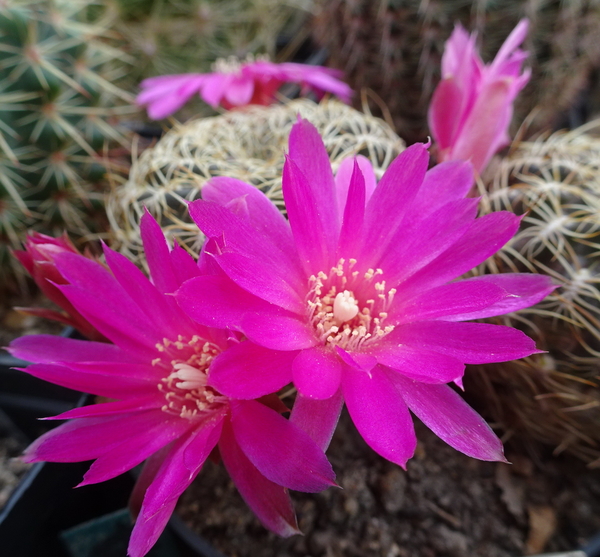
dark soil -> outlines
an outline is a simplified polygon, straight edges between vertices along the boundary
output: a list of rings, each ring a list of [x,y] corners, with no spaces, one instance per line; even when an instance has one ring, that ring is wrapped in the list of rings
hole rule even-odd
[[[358,435],[348,417],[344,413],[328,453],[342,489],[331,488],[320,494],[292,493],[303,535],[283,540],[265,530],[244,504],[222,466],[208,463],[199,477],[181,499],[177,511],[190,527],[228,557],[514,557],[529,554],[577,549],[600,530],[600,471],[587,469],[580,461],[565,457],[549,457],[534,464],[527,456],[507,454],[512,465],[473,460],[455,451],[440,440],[421,424],[417,424],[418,449],[406,472],[375,454]]]
[[[0,415],[0,509],[4,506],[13,491],[26,471],[31,467],[31,464],[26,464],[19,458],[26,446],[26,442],[22,439],[16,439],[9,427],[4,423],[3,416]]]
[[[27,315],[14,309],[14,307],[42,307],[46,308],[57,309],[46,297],[38,293],[36,295],[30,296],[23,295],[17,296],[12,296],[8,299],[4,300],[0,303],[0,349],[6,347],[13,340],[23,335],[38,334],[59,334],[65,328],[64,324],[56,322],[43,318]]]

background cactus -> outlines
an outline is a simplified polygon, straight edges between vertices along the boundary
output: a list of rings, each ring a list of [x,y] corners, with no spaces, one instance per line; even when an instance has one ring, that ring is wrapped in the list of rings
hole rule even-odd
[[[289,133],[299,114],[313,122],[323,137],[335,171],[342,159],[355,154],[363,154],[371,160],[379,176],[400,151],[404,149],[404,144],[383,121],[359,112],[336,100],[323,101],[319,105],[305,98],[286,104],[232,111],[221,116],[201,119],[177,126],[165,135],[154,148],[147,149],[133,165],[128,181],[114,189],[107,202],[107,213],[114,236],[112,245],[141,263],[141,242],[138,224],[145,206],[159,220],[166,234],[195,254],[199,252],[203,239],[187,214],[186,201],[200,197],[203,184],[213,176],[230,176],[253,184],[260,189],[282,209],[281,176]]]
[[[14,279],[19,266],[9,255],[8,248],[19,247],[27,228],[58,235],[65,228],[76,238],[102,230],[102,186],[109,149],[120,143],[124,148],[129,144],[116,124],[120,118],[137,110],[132,104],[135,97],[116,86],[131,66],[132,60],[113,45],[116,35],[110,30],[115,17],[100,1],[78,0],[31,1],[7,0],[0,6],[0,120],[0,267],[0,284]]]
[[[570,125],[574,106],[584,108],[582,95],[592,86],[600,65],[600,42],[596,39],[600,22],[600,4],[593,0],[582,0],[575,2],[524,0],[497,2],[490,0],[441,1],[437,0],[384,0],[378,3],[367,0],[316,0],[317,14],[310,23],[315,41],[328,49],[330,64],[343,70],[350,85],[358,92],[363,88],[371,92],[370,99],[373,108],[383,105],[389,110],[398,134],[410,143],[427,137],[426,115],[432,92],[439,79],[441,56],[444,44],[458,20],[470,31],[477,31],[483,60],[490,61],[521,17],[529,17],[531,24],[528,38],[523,47],[531,52],[527,63],[532,69],[532,79],[517,101],[514,121],[521,123],[535,110],[528,122],[530,131]],[[362,102],[358,94],[355,102]]]
[[[302,28],[302,24],[310,13],[313,4],[312,0],[292,0],[285,2],[277,0],[229,0],[225,2],[216,0],[111,0],[113,8],[118,12],[117,28],[126,40],[128,49],[136,58],[136,66],[132,74],[136,80],[156,75],[209,71],[212,63],[218,58],[233,56],[244,58],[249,54],[265,54],[275,57],[278,43],[289,42],[288,47],[292,49],[306,38],[307,30]],[[268,14],[268,24],[265,24],[265,14]]]
[[[480,408],[521,441],[536,440],[553,445],[557,451],[568,450],[599,466],[600,457],[600,281],[600,120],[569,132],[560,132],[534,141],[515,144],[507,158],[495,160],[485,173],[486,187],[483,192],[482,211],[510,210],[524,216],[519,232],[501,251],[479,268],[479,273],[526,272],[550,274],[559,287],[540,304],[497,321],[519,327],[535,339],[538,347],[549,352],[519,361],[473,368],[467,377],[466,392],[478,397]]]

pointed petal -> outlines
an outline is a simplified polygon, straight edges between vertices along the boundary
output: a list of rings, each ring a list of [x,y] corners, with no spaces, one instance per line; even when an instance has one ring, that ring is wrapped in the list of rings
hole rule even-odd
[[[505,245],[514,235],[518,229],[521,219],[512,213],[502,211],[489,214],[475,220],[466,232],[459,237],[451,246],[404,282],[402,284],[402,295],[406,296],[445,283],[462,275],[484,261]]]
[[[361,155],[356,155],[358,156],[345,158],[341,163],[335,176],[336,195],[339,215],[343,216],[345,210],[352,174],[353,174],[355,161],[358,165],[365,181],[365,201],[368,201],[376,187],[377,183],[376,177],[371,162],[365,157]]]
[[[134,364],[122,365],[112,363],[95,362],[88,364],[84,363],[64,364],[33,364],[21,369],[21,370],[30,375],[73,390],[110,398],[127,399],[134,397],[156,394],[160,378],[155,376],[150,366]],[[127,373],[131,371],[131,376]]]
[[[385,338],[372,349],[371,354],[376,357],[378,363],[394,370],[409,378],[426,383],[449,383],[462,377],[465,369],[464,363],[456,358],[425,349],[409,345],[387,342]]]
[[[101,361],[126,364],[140,362],[129,354],[113,344],[72,339],[53,335],[29,335],[18,338],[11,342],[8,351],[17,358],[36,363],[58,363],[82,361]]]
[[[289,224],[273,203],[256,187],[237,179],[225,177],[215,177],[208,181],[202,188],[202,198],[207,201],[213,202],[223,206],[227,205],[236,199],[243,199],[247,209],[247,216],[253,227],[261,231],[272,238],[273,242],[278,245],[281,251],[289,255],[295,254],[295,246]]]
[[[239,286],[263,299],[289,310],[300,312],[304,311],[304,303],[298,292],[298,283],[305,284],[305,279],[299,277],[296,263],[276,245],[271,237],[253,228],[247,219],[243,219],[226,208],[211,202],[199,200],[189,204],[190,215],[207,236],[216,240],[217,252],[212,254],[222,268]]]
[[[111,479],[133,468],[150,456],[184,434],[192,426],[188,420],[174,420],[165,421],[159,419],[153,423],[149,422],[143,435],[130,436],[107,452],[99,456],[84,476],[83,480],[78,487],[101,482]],[[161,410],[157,413],[165,414]]]
[[[482,310],[446,317],[446,320],[459,321],[485,318],[509,313],[532,306],[540,301],[557,288],[550,277],[544,275],[521,273],[504,273],[495,275],[485,275],[466,280],[462,282],[475,283],[483,282],[496,285],[505,290],[506,295],[496,303]]]
[[[292,128],[289,139],[289,157],[309,182],[310,194],[305,193],[315,204],[313,209],[319,212],[319,220],[323,228],[323,238],[321,242],[328,242],[336,236],[338,228],[338,210],[336,200],[334,179],[330,161],[322,139],[315,126],[307,120],[301,119]],[[290,192],[285,181],[282,186],[288,214],[291,208],[287,205],[293,202],[287,195],[295,194],[299,192]],[[335,250],[335,244],[330,244],[329,249]],[[289,217],[290,223],[293,218]]]
[[[171,417],[159,410],[152,409],[138,412],[100,417],[82,418],[70,421],[48,432],[32,443],[27,449],[25,455],[25,460],[29,462],[41,461],[58,462],[76,462],[94,459],[111,450],[116,446],[128,439],[140,435],[144,435],[150,425],[163,419],[167,427],[172,422],[179,421],[180,417]]]
[[[310,399],[299,393],[297,394],[291,414],[290,421],[298,426],[309,435],[322,450],[326,451],[332,438],[340,416],[343,405],[343,396],[340,388],[337,393],[325,400],[318,400]]]
[[[225,350],[212,361],[209,372],[209,384],[226,396],[238,399],[254,399],[277,391],[292,381],[292,363],[298,352],[292,351],[277,351],[264,348],[249,341],[244,341]]]
[[[337,392],[340,386],[342,365],[336,354],[327,346],[320,346],[300,351],[293,362],[292,369],[294,384],[300,393],[306,397],[321,400],[329,398]]]
[[[439,83],[432,96],[428,113],[428,122],[431,133],[437,146],[442,152],[450,148],[455,142],[459,126],[464,97],[455,77],[451,76],[445,78]],[[445,160],[444,154],[440,159]]]
[[[347,201],[344,207],[343,219],[339,242],[339,254],[351,253],[356,249],[357,239],[361,237],[361,232],[363,224],[365,209],[365,201],[366,197],[365,180],[355,158],[347,196]]]
[[[164,338],[171,338],[174,330],[179,334],[190,337],[194,335],[196,331],[192,323],[182,311],[172,296],[167,296],[160,292],[138,268],[124,256],[105,246],[104,253],[107,263],[120,285],[130,298],[145,315],[147,322],[153,323],[156,331]],[[170,261],[168,256],[163,264],[169,265]]]
[[[535,347],[534,341],[517,329],[505,326],[480,323],[458,323],[442,321],[430,321],[398,326],[386,339],[390,342],[397,341],[403,344],[435,351],[455,358],[467,364],[479,364],[508,361],[525,357],[538,352]]]
[[[282,185],[286,208],[298,254],[307,276],[315,274],[324,269],[329,269],[333,263],[336,250],[338,237],[337,220],[330,222],[331,212],[328,208],[321,205],[323,201],[318,194],[319,188],[327,188],[327,180],[318,175],[311,174],[307,176],[302,172],[291,157],[287,157],[283,170]],[[333,186],[331,186],[331,197],[333,197]],[[330,202],[335,204],[335,197]],[[338,214],[334,213],[336,220]]]
[[[153,515],[147,519],[143,519],[138,516],[131,535],[127,552],[128,557],[145,557],[146,555],[158,540],[173,512],[177,503],[177,498],[170,500]]]
[[[235,438],[241,449],[257,469],[268,479],[281,486],[300,491],[311,492],[319,492],[335,484],[335,475],[324,454],[309,436],[297,426],[271,409],[255,401],[239,401],[232,404],[232,414],[231,423]]]
[[[146,522],[162,509],[180,496],[198,474],[204,462],[219,440],[222,429],[224,415],[219,415],[210,419],[194,430],[174,443],[171,451],[164,460],[160,468],[146,492],[138,522]]]
[[[480,281],[462,280],[423,291],[410,298],[396,297],[395,302],[389,311],[391,319],[395,322],[406,323],[436,319],[446,319],[458,315],[466,315],[472,312],[483,312],[494,304],[506,299],[509,295],[504,289],[490,281]]]
[[[92,404],[82,407],[78,407],[62,413],[58,415],[47,418],[44,420],[62,420],[80,418],[85,418],[107,416],[135,412],[152,409],[159,409],[161,405],[161,399],[165,400],[159,392],[157,397],[153,392],[151,395],[145,395],[134,397],[124,400],[120,400],[103,403]]]
[[[476,217],[478,200],[474,199],[463,199],[448,203],[410,228],[406,229],[400,228],[390,243],[390,247],[375,266],[384,269],[386,284],[395,285],[409,277],[433,261],[456,243],[471,227]]]
[[[176,291],[180,284],[170,260],[170,250],[168,244],[160,226],[146,208],[140,222],[140,231],[144,247],[145,255],[153,282],[157,289],[163,293]]]
[[[287,537],[300,533],[298,527],[294,510],[287,489],[280,486],[265,478],[249,460],[237,444],[230,425],[227,422],[224,426],[222,435],[219,445],[219,450],[224,464],[236,487],[247,504],[265,527],[283,537]]]
[[[360,261],[365,261],[364,265],[371,266],[390,248],[390,242],[401,225],[408,209],[423,182],[429,158],[427,150],[423,144],[415,144],[403,151],[391,164],[377,186],[367,205],[364,224],[362,251],[357,257]]]
[[[398,376],[394,376],[392,380],[412,412],[439,437],[455,449],[474,458],[487,461],[497,461],[506,462],[503,454],[502,443],[482,417],[478,414],[454,391],[448,385],[427,385]]]
[[[452,148],[452,159],[470,160],[476,172],[481,173],[494,153],[504,146],[503,142],[509,122],[508,115],[512,113],[510,94],[511,86],[510,77],[487,83],[480,92]]]
[[[295,314],[281,310],[261,314],[257,313],[248,313],[242,317],[241,329],[250,340],[262,346],[276,350],[296,350],[307,349],[319,343],[312,327],[305,318],[300,318]]]
[[[413,455],[416,448],[416,439],[412,419],[404,401],[383,369],[378,367],[374,368],[370,374],[348,367],[344,371],[342,384],[344,396],[349,413],[358,430],[367,443],[372,449],[385,458],[405,468],[407,462]]]
[[[459,160],[439,163],[427,172],[422,186],[419,190],[411,206],[410,212],[406,217],[406,226],[413,225],[413,222],[417,222],[432,214],[448,203],[465,198],[474,186],[473,166],[470,162]]]

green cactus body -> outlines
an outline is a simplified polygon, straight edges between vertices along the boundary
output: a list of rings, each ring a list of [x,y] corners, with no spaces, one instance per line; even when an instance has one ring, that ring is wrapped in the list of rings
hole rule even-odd
[[[48,233],[59,233],[64,229],[79,238],[98,231],[101,220],[102,196],[100,181],[105,173],[105,149],[112,141],[127,145],[123,134],[113,125],[125,114],[134,112],[133,97],[114,85],[127,73],[132,61],[113,46],[117,37],[111,32],[112,16],[102,3],[79,0],[31,1],[8,0],[0,8],[0,221],[0,260],[8,264],[7,248],[18,246],[27,227]],[[0,286],[13,278],[16,268],[3,264]]]
[[[486,186],[482,200],[482,211],[508,210],[524,215],[519,233],[497,254],[480,267],[479,273],[528,272],[550,274],[558,288],[538,305],[497,320],[522,329],[536,340],[538,348],[548,352],[516,362],[476,368],[469,377],[478,386],[471,386],[470,391],[483,393],[482,403],[493,416],[522,441],[536,440],[551,444],[559,450],[570,450],[600,465],[600,387],[598,374],[600,360],[600,120],[570,132],[560,132],[533,142],[516,143],[506,159],[496,159],[484,176]]]

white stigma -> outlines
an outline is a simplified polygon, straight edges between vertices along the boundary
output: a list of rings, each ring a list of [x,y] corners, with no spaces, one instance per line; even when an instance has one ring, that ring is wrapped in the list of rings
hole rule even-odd
[[[206,375],[195,368],[186,363],[177,363],[173,366],[176,371],[170,376],[177,379],[183,380],[174,384],[176,387],[182,389],[198,389],[206,386],[207,382],[206,379]]]
[[[339,292],[334,299],[333,308],[333,316],[335,321],[339,324],[352,320],[358,314],[359,310],[358,303],[350,291],[344,290],[343,292]]]

